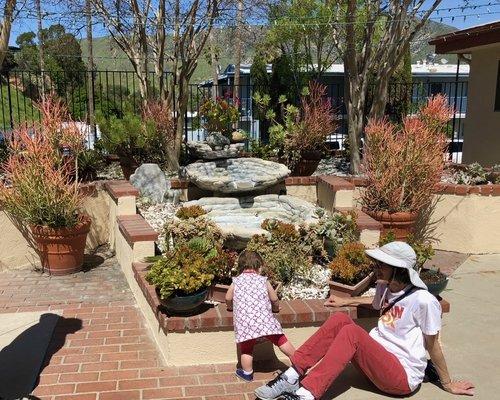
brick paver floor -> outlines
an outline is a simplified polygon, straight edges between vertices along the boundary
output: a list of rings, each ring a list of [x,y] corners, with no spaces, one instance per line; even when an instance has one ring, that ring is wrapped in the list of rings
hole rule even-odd
[[[181,367],[163,367],[158,350],[147,329],[145,322],[116,260],[111,257],[97,266],[91,265],[101,262],[100,255],[95,255],[84,272],[64,277],[51,277],[36,271],[6,271],[0,273],[0,313],[32,311],[57,311],[62,313],[47,352],[38,384],[33,393],[37,398],[55,400],[125,400],[186,398],[191,399],[253,399],[252,390],[274,376],[272,372],[256,373],[256,381],[250,384],[239,381],[234,375],[234,365],[225,364]]]

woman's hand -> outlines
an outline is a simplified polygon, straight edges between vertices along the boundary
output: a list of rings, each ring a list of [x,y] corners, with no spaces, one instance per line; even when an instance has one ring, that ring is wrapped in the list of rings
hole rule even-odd
[[[457,395],[467,395],[471,396],[474,395],[474,390],[475,386],[471,382],[467,381],[463,381],[461,380],[459,381],[452,381],[446,384],[442,384],[444,390],[450,393]]]
[[[329,307],[343,307],[347,306],[351,304],[352,300],[348,298],[343,298],[332,294],[324,304],[324,306]]]

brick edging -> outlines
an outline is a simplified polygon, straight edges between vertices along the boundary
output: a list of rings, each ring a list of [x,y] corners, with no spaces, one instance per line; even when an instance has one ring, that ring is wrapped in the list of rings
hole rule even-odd
[[[130,246],[137,242],[148,241],[156,241],[158,238],[158,234],[140,214],[133,215],[125,215],[117,217],[117,223],[120,231]]]
[[[288,186],[305,186],[316,185],[318,181],[318,177],[316,176],[305,176],[301,177],[299,176],[295,177],[287,177],[285,180],[285,185]]]
[[[334,191],[345,190],[354,190],[355,186],[354,184],[341,177],[334,175],[323,175],[318,177],[318,185],[324,185]]]
[[[107,191],[114,200],[118,200],[118,198],[128,196],[135,196],[135,197],[139,196],[139,191],[132,185],[128,181],[122,180],[115,180],[111,181],[108,181],[104,184]]]
[[[164,313],[154,287],[145,280],[147,263],[134,262],[132,266],[135,278],[142,292],[153,311],[160,326],[165,334],[175,332],[179,333],[197,331],[233,330],[233,318],[232,313],[227,311],[224,306],[212,307],[200,315],[185,317],[170,317]],[[324,300],[317,299],[313,300],[293,300],[280,302],[281,310],[277,317],[284,328],[295,326],[318,326],[328,319],[331,314],[338,312],[346,313],[353,319],[373,317],[378,317],[378,312],[368,307],[361,306],[355,307],[329,308],[323,306]],[[449,312],[449,303],[441,298],[442,312]]]

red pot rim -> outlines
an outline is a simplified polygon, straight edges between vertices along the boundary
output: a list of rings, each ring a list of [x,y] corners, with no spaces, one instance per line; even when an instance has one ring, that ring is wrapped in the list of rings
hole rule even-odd
[[[397,222],[401,222],[415,220],[418,216],[418,212],[399,212],[391,213],[387,211],[375,211],[369,210],[365,208],[362,208],[362,211],[378,220],[385,220]]]
[[[33,234],[40,236],[62,236],[73,235],[82,233],[86,233],[90,230],[91,218],[85,215],[80,215],[79,217],[80,221],[73,227],[51,228],[46,226],[36,225],[31,225],[31,230]]]

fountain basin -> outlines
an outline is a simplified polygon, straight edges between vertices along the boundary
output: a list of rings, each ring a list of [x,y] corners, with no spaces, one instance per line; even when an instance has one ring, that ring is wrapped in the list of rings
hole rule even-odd
[[[238,158],[236,159],[219,160],[209,162],[189,164],[186,168],[186,174],[189,180],[197,186],[203,189],[214,192],[231,194],[244,193],[265,189],[283,181],[291,172],[285,165],[256,158]]]
[[[262,234],[269,235],[267,231],[261,228],[262,222],[266,219],[276,219],[297,225],[302,223],[309,224],[317,222],[318,218],[315,213],[317,207],[313,204],[293,196],[272,194],[252,197],[231,198],[225,197],[208,197],[185,203],[184,206],[199,205],[207,212],[206,216],[216,223],[226,236],[226,246],[235,249],[243,249],[253,236]]]

